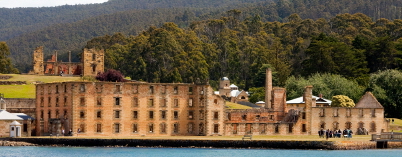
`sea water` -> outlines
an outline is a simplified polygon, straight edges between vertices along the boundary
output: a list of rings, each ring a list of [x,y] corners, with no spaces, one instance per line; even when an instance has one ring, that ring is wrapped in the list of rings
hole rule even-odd
[[[402,156],[402,149],[382,149],[360,150],[303,150],[281,149],[225,149],[203,148],[146,148],[124,147],[117,148],[95,147],[33,147],[0,147],[0,156],[19,156],[34,157],[38,156],[51,157],[65,156],[84,157],[106,157],[115,156],[122,157],[126,156],[143,157],[258,157],[262,156],[277,157],[309,157],[311,156],[318,157],[375,157],[379,156],[384,157]]]

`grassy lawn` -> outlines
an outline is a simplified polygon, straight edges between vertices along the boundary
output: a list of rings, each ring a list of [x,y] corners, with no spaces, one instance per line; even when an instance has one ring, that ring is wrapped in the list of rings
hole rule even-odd
[[[230,102],[226,102],[226,105],[227,109],[252,109],[252,107],[247,106],[243,105]]]
[[[10,74],[0,74],[1,75],[6,75],[13,76],[13,77],[7,80],[0,80],[1,81],[26,81],[27,85],[0,85],[0,93],[3,93],[5,98],[35,98],[35,85],[32,83],[36,81],[41,81],[46,83],[53,82],[62,82],[75,81],[80,80],[80,77],[71,77],[51,76],[44,76],[30,75]]]
[[[402,121],[401,119],[393,118],[386,118],[390,121],[389,125],[389,129],[390,133],[391,131],[396,132],[402,132]],[[392,123],[392,119],[394,119],[394,123]]]

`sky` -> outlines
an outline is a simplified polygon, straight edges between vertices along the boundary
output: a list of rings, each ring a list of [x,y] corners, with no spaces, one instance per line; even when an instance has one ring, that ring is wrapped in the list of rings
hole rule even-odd
[[[101,3],[109,1],[107,0],[0,0],[0,8],[7,8],[26,7],[48,7],[59,6],[68,4],[69,5],[82,4]]]

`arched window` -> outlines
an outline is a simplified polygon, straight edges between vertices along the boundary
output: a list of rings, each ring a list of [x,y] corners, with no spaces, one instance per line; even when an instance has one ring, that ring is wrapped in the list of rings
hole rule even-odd
[[[345,125],[346,130],[347,129],[351,129],[352,125],[352,123],[350,122],[346,122]]]
[[[337,122],[333,122],[333,128],[334,130],[338,130],[339,128],[339,123]]]
[[[319,128],[323,129],[327,129],[325,124],[327,124],[325,122],[321,122],[320,125],[321,126]]]
[[[370,132],[376,132],[376,126],[375,122],[371,122],[370,125]]]

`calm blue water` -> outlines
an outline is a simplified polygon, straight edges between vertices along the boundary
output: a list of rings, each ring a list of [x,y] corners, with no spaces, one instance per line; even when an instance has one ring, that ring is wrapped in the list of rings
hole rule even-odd
[[[284,157],[303,157],[307,156],[324,157],[374,157],[381,156],[385,157],[402,156],[402,149],[393,149],[371,150],[345,150],[340,151],[316,150],[288,150],[266,149],[219,149],[197,148],[120,148],[87,147],[0,147],[0,156],[25,156],[29,157],[40,156],[52,157],[65,156],[88,157],[92,156],[101,157],[117,156],[122,157],[126,156],[143,157],[257,157],[261,156]]]

